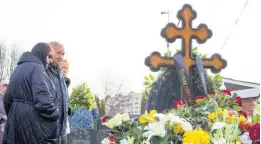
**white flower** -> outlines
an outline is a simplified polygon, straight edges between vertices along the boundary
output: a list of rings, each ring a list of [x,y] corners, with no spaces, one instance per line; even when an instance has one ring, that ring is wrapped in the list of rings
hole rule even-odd
[[[143,133],[144,138],[145,137],[148,137],[149,141],[151,137],[154,136],[164,137],[166,133],[165,126],[163,123],[149,123],[148,126],[147,126],[143,129],[148,130],[147,132]]]
[[[103,125],[104,125],[111,129],[114,128],[113,121],[110,120],[110,121],[104,123]]]
[[[244,133],[241,137],[240,135],[240,140],[241,142],[245,142],[251,140],[249,136],[249,133]]]
[[[109,120],[109,121],[103,124],[107,126],[107,127],[112,129],[113,128],[121,125],[122,123],[122,119],[120,114],[116,114],[116,116]]]
[[[130,120],[129,114],[127,113],[125,113],[121,115],[122,121],[125,122]]]
[[[111,143],[109,139],[108,138],[104,138],[106,139],[102,139],[104,140],[100,143],[103,144],[110,144]]]
[[[191,124],[184,119],[181,119],[181,125],[183,130],[186,131],[192,131],[193,129]]]
[[[165,124],[166,122],[170,121],[171,125],[174,124],[181,124],[183,129],[183,130],[188,131],[192,131],[193,129],[191,124],[185,120],[186,119],[180,118],[180,117],[170,113],[168,114],[167,115],[158,113],[159,114],[155,114],[155,116],[159,118],[159,123]]]
[[[182,121],[182,119],[178,116],[173,115],[172,117],[171,115],[171,123],[174,124],[181,123]]]
[[[122,123],[122,118],[120,114],[118,114],[113,118],[114,124],[114,126],[120,126]]]
[[[212,126],[211,128],[211,132],[217,129],[220,129],[226,126],[227,124],[223,122],[215,122]]]
[[[121,140],[120,139],[120,144],[129,144],[127,140],[125,139]]]
[[[155,114],[156,115],[154,116],[159,118],[159,122],[164,124],[169,121],[172,123],[170,124],[174,124],[181,123],[180,117],[170,113],[166,115],[164,114],[159,113]]]

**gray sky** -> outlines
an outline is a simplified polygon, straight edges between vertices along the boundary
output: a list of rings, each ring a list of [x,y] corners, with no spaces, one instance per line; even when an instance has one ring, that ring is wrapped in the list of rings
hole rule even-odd
[[[0,40],[4,41],[8,44],[14,42],[29,51],[37,42],[55,40],[59,41],[65,45],[66,53],[66,57],[70,62],[70,71],[69,75],[72,81],[72,87],[84,81],[88,83],[94,93],[102,94],[104,82],[107,77],[115,81],[116,86],[123,79],[123,92],[133,91],[140,92],[143,88],[143,77],[151,73],[148,67],[144,66],[144,59],[153,51],[159,51],[163,54],[166,50],[166,42],[160,35],[160,31],[167,23],[167,15],[161,15],[160,12],[166,10],[170,10],[170,21],[177,24],[176,12],[182,8],[183,4],[188,3],[192,5],[193,9],[197,11],[197,17],[193,23],[193,27],[197,27],[201,23],[205,23],[213,32],[213,36],[204,44],[199,45],[194,41],[193,46],[198,47],[200,52],[209,54],[220,53],[221,46],[232,29],[235,21],[238,17],[246,1],[244,0],[211,0],[141,0],[101,0],[89,1],[47,0],[43,1],[35,0],[26,0],[6,1],[0,0],[1,7],[0,12],[1,21],[0,24]],[[222,56],[228,61],[228,67],[220,73],[226,77],[255,82],[259,82],[260,78],[260,71],[258,61],[260,61],[258,40],[260,32],[260,22],[257,18],[261,12],[258,7],[258,0],[249,0],[249,3],[222,52]],[[175,48],[181,48],[180,41],[177,41],[170,45],[170,49],[175,52]]]

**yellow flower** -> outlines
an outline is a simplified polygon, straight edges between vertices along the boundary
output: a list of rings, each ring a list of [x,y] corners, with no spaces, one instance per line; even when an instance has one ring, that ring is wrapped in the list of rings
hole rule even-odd
[[[158,112],[155,110],[151,110],[149,114],[146,114],[146,113],[140,116],[139,121],[141,124],[146,124],[150,122],[156,122],[156,119],[154,115],[155,114]]]
[[[227,109],[225,109],[224,108],[223,113],[227,119],[229,117]]]
[[[222,108],[218,108],[217,111],[218,115],[221,115],[222,113]]]
[[[210,114],[209,112],[208,119],[213,120],[216,116],[215,112],[211,112]]]
[[[246,119],[242,114],[239,118],[239,122],[240,121],[244,122]]]
[[[176,125],[174,125],[173,132],[177,134],[181,133],[183,130],[182,125],[180,123]]]
[[[149,114],[152,115],[156,114],[158,112],[155,110],[151,110]]]
[[[242,142],[241,141],[237,139],[235,144],[242,144]]]
[[[233,114],[230,119],[233,120],[235,120],[237,117],[237,115]]]
[[[183,136],[183,144],[209,144],[210,142],[210,138],[207,132],[206,132],[201,129],[197,129],[199,130],[190,131],[186,131]]]
[[[231,120],[232,119],[228,118],[226,119],[226,123],[228,123],[229,124]]]

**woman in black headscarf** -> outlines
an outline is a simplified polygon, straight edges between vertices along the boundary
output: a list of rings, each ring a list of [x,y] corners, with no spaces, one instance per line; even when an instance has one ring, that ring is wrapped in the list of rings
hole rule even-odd
[[[6,91],[4,98],[4,106],[8,117],[5,129],[3,144],[39,144],[56,143],[58,135],[57,126],[57,121],[59,114],[57,107],[55,103],[56,95],[54,87],[51,81],[46,72],[47,65],[51,62],[52,58],[52,48],[48,44],[44,43],[37,43],[30,52],[25,52],[20,58],[17,66],[13,72],[11,76],[9,85]]]

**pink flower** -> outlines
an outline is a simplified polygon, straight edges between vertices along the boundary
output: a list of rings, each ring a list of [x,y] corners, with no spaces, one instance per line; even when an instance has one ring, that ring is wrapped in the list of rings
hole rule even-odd
[[[176,100],[174,103],[174,108],[176,109],[180,106],[186,105],[185,104],[183,100]]]
[[[109,117],[108,116],[104,116],[102,120],[102,123],[105,123],[108,119]]]
[[[222,90],[222,93],[227,95],[231,96],[231,91],[227,89],[228,90]]]
[[[242,100],[240,96],[239,96],[235,97],[235,99],[236,103],[240,106],[242,106]]]
[[[210,95],[213,96],[215,95],[215,92],[211,92]]]
[[[249,136],[251,140],[260,140],[260,123],[258,122],[254,124],[249,126],[249,128],[248,126]]]
[[[207,98],[204,96],[196,96],[196,100],[201,99]]]
[[[246,119],[248,116],[247,112],[243,111],[240,111],[240,114],[244,116]]]
[[[109,136],[108,139],[111,143],[112,142],[116,141],[116,138],[113,136]]]

